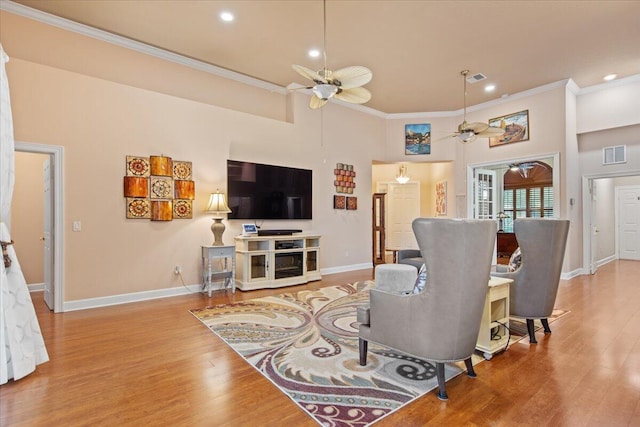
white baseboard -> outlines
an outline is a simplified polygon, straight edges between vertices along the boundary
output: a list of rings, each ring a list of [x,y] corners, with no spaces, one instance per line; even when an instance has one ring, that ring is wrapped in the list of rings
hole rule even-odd
[[[373,268],[372,263],[364,263],[360,264],[355,264],[330,268],[322,269],[321,272],[322,275],[327,275],[345,272],[360,270],[371,268]]]
[[[156,299],[184,295],[192,293],[200,293],[202,284],[195,284],[194,285],[182,286],[172,288],[155,290],[116,295],[63,302],[63,309],[64,312],[81,310],[109,306]],[[372,263],[362,263],[325,269],[321,270],[321,274],[326,275],[372,268]]]
[[[44,283],[36,283],[32,284],[28,284],[27,286],[30,293],[35,292],[39,292],[44,291]]]
[[[561,273],[561,280],[569,280],[580,275],[586,274],[582,268],[579,268],[572,271],[564,273]]]
[[[597,266],[599,267],[604,265],[617,259],[616,255],[615,254],[608,257],[602,259],[596,262]]]
[[[101,297],[63,302],[63,308],[64,312],[88,309],[109,306],[156,299],[184,295],[194,293],[200,293],[202,284],[194,284],[196,285],[181,286],[172,288],[155,290]]]

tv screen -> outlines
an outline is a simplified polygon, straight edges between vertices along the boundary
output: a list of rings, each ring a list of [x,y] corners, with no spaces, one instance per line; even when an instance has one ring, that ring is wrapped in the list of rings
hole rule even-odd
[[[228,219],[250,219],[255,220],[278,219],[312,219],[312,170],[237,161],[227,159],[227,189],[230,208],[232,212],[228,214]]]

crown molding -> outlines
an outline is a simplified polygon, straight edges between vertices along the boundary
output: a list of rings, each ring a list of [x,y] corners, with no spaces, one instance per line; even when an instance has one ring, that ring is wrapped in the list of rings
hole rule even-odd
[[[21,16],[59,28],[132,50],[141,53],[224,78],[280,94],[284,95],[288,94],[288,88],[299,88],[293,83],[284,87],[242,74],[214,65],[165,50],[101,30],[44,12],[16,3],[10,0],[0,0],[0,9]],[[562,87],[567,87],[570,91],[578,96],[632,83],[640,82],[640,74],[580,89],[572,79],[566,79],[541,86],[497,99],[467,107],[467,112],[478,111],[549,91]],[[345,107],[380,118],[391,120],[420,119],[456,117],[463,115],[463,109],[452,111],[401,113],[387,113],[359,104],[353,104],[334,99],[329,101]],[[306,89],[301,92],[311,95],[311,91]]]
[[[22,5],[9,0],[0,0],[0,9],[24,17],[59,28],[132,50],[144,54],[228,79],[273,92],[286,95],[287,91],[284,87],[245,75],[217,66],[136,41],[63,18]]]
[[[583,88],[578,91],[578,95],[583,95],[610,89],[614,87],[627,85],[635,83],[640,81],[640,74],[634,75],[595,85]]]

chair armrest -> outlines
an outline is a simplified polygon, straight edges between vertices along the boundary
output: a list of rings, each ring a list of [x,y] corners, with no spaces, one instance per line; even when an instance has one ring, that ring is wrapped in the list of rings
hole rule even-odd
[[[402,249],[404,250],[399,250],[398,253],[397,257],[398,261],[404,258],[422,257],[420,250],[412,249]]]
[[[492,267],[492,273],[505,273],[510,272],[510,270],[508,266],[499,264]]]

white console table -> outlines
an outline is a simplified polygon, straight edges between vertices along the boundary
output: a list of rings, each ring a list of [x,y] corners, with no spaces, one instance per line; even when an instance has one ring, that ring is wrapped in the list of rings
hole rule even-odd
[[[509,308],[510,304],[509,287],[513,280],[504,278],[491,277],[488,284],[488,289],[486,297],[476,349],[482,351],[486,360],[490,360],[494,354],[506,347],[509,334],[504,325],[509,326]],[[496,335],[500,337],[499,339],[492,339],[492,329],[497,330]]]
[[[223,288],[231,287],[232,293],[235,293],[235,273],[236,263],[234,246],[202,246],[202,265],[203,291],[207,292],[209,297],[211,297],[212,289],[212,282],[218,280],[224,280]],[[222,264],[219,269],[214,266],[214,260],[218,259]]]
[[[238,259],[236,279],[237,287],[242,290],[249,290],[267,288],[276,288],[301,284],[321,279],[320,268],[320,235],[315,234],[297,233],[293,235],[259,236],[239,236],[235,237],[236,247],[236,255]]]

